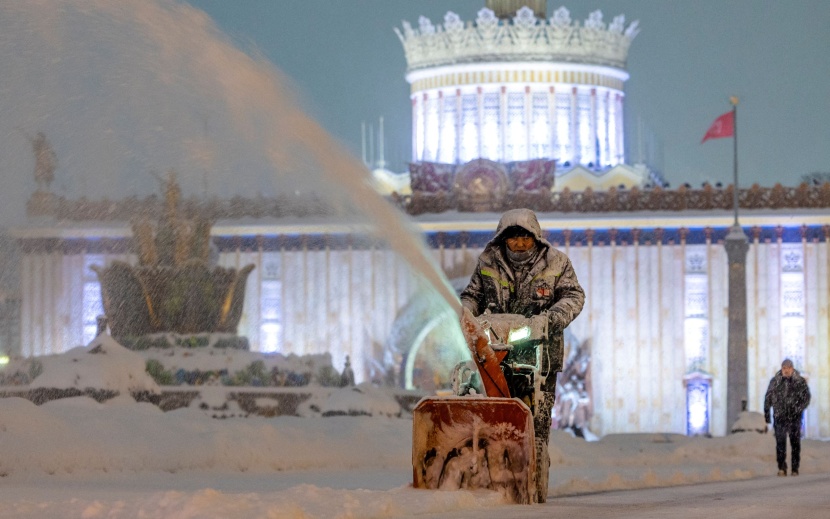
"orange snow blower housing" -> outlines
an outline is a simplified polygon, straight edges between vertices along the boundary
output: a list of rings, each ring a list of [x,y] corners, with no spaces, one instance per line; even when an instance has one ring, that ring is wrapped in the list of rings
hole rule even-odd
[[[540,368],[543,342],[547,336],[547,329],[534,329],[530,319],[511,314],[485,314],[476,318],[465,308],[460,323],[474,361],[457,365],[453,372],[453,396],[428,397],[421,400],[413,411],[413,486],[417,488],[454,490],[486,488],[498,491],[515,503],[530,503],[545,502],[547,493],[547,445],[536,441],[534,430],[534,415],[544,381]]]

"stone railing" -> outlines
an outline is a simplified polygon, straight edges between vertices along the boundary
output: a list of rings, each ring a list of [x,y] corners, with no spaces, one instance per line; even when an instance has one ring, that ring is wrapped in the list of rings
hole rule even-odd
[[[733,187],[718,188],[708,185],[700,189],[694,189],[683,186],[673,190],[656,187],[647,189],[621,189],[611,188],[607,191],[594,191],[589,188],[578,193],[566,188],[562,191],[548,194],[520,192],[479,206],[479,210],[498,212],[517,207],[526,207],[538,212],[582,213],[599,213],[655,211],[733,210]],[[802,184],[796,187],[785,187],[779,184],[768,189],[756,184],[749,188],[739,190],[739,205],[740,209],[830,208],[830,182],[819,185]],[[471,212],[468,205],[460,204],[454,192],[416,193],[404,196],[393,194],[393,200],[406,212],[413,215],[442,212],[452,210]]]
[[[416,192],[411,195],[392,194],[391,199],[396,205],[409,214],[440,213],[451,210],[466,212],[490,211],[498,212],[517,207],[527,207],[538,212],[597,213],[650,211],[733,210],[732,186],[720,188],[708,185],[698,190],[682,186],[676,189],[651,188],[645,189],[621,189],[611,188],[607,191],[576,191],[546,192],[542,190],[512,192],[503,197],[485,200],[472,205],[452,191],[429,193]],[[310,195],[306,197],[290,196],[218,199],[187,198],[181,201],[182,214],[199,214],[218,220],[320,216],[336,217],[334,209],[321,197]],[[65,221],[128,221],[139,216],[158,213],[163,207],[163,200],[155,194],[144,198],[132,197],[119,200],[71,200],[53,195],[47,211],[33,211],[30,203],[29,216],[47,217]],[[739,204],[741,209],[830,208],[830,182],[819,185],[802,184],[796,187],[785,187],[779,184],[768,188],[757,185],[739,191]]]
[[[182,199],[179,206],[181,214],[186,217],[200,217],[215,221],[222,219],[265,218],[325,216],[334,216],[335,212],[323,197],[311,194],[248,198],[239,196],[226,199],[211,198],[203,199],[192,197]],[[92,200],[84,198],[76,199],[69,199],[49,193],[37,192],[30,198],[27,208],[28,217],[49,218],[65,221],[131,221],[137,218],[152,217],[162,213],[165,203],[163,197],[152,195],[141,198],[133,196],[117,200],[108,199]]]

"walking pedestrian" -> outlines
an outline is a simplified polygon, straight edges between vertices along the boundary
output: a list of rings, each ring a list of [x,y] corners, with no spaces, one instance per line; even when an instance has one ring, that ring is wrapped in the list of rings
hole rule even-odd
[[[789,436],[791,451],[791,475],[796,477],[799,473],[800,463],[801,429],[803,412],[809,404],[811,395],[806,381],[794,367],[793,362],[789,359],[785,359],[782,363],[781,368],[770,381],[764,400],[764,415],[766,423],[770,424],[770,407],[773,411],[773,425],[776,441],[776,452],[778,468],[778,476],[787,476],[786,451],[786,441]]]

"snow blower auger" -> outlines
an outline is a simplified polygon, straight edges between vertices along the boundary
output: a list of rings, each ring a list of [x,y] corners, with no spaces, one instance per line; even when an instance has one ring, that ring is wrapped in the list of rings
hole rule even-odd
[[[457,365],[453,372],[453,395],[422,398],[413,412],[413,486],[417,488],[454,490],[484,488],[498,491],[513,502],[528,504],[546,501],[547,491],[547,445],[536,441],[534,430],[534,413],[542,396],[541,343],[548,330],[534,329],[530,320],[519,315],[505,314],[485,314],[477,318],[464,308],[461,324],[474,361]]]

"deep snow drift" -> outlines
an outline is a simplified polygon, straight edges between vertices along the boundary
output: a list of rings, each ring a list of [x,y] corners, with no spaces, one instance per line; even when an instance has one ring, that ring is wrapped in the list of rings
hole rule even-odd
[[[390,390],[363,385],[352,388],[306,387],[321,406],[373,413],[369,416],[248,417],[212,418],[196,407],[167,412],[123,395],[101,403],[85,397],[58,399],[39,406],[19,397],[0,400],[0,517],[201,517],[282,517],[289,518],[336,517],[403,517],[418,513],[442,513],[503,505],[503,498],[495,492],[430,492],[430,499],[424,499],[424,491],[411,488],[412,419],[410,415],[391,416],[394,403]],[[720,438],[695,438],[672,434],[609,435],[591,443],[559,431],[551,434],[551,497],[617,489],[632,489],[745,479],[775,474],[774,436],[749,431]],[[141,388],[152,390],[153,382],[141,378],[141,363],[127,360],[135,354],[108,343],[105,354],[85,354],[82,349],[48,359],[41,376],[65,386],[82,387],[94,383],[124,389],[126,380],[133,380]],[[830,471],[830,441],[804,440],[802,450],[802,474]],[[758,414],[744,416],[749,428],[758,426]],[[85,369],[86,357],[96,362],[96,370]]]

